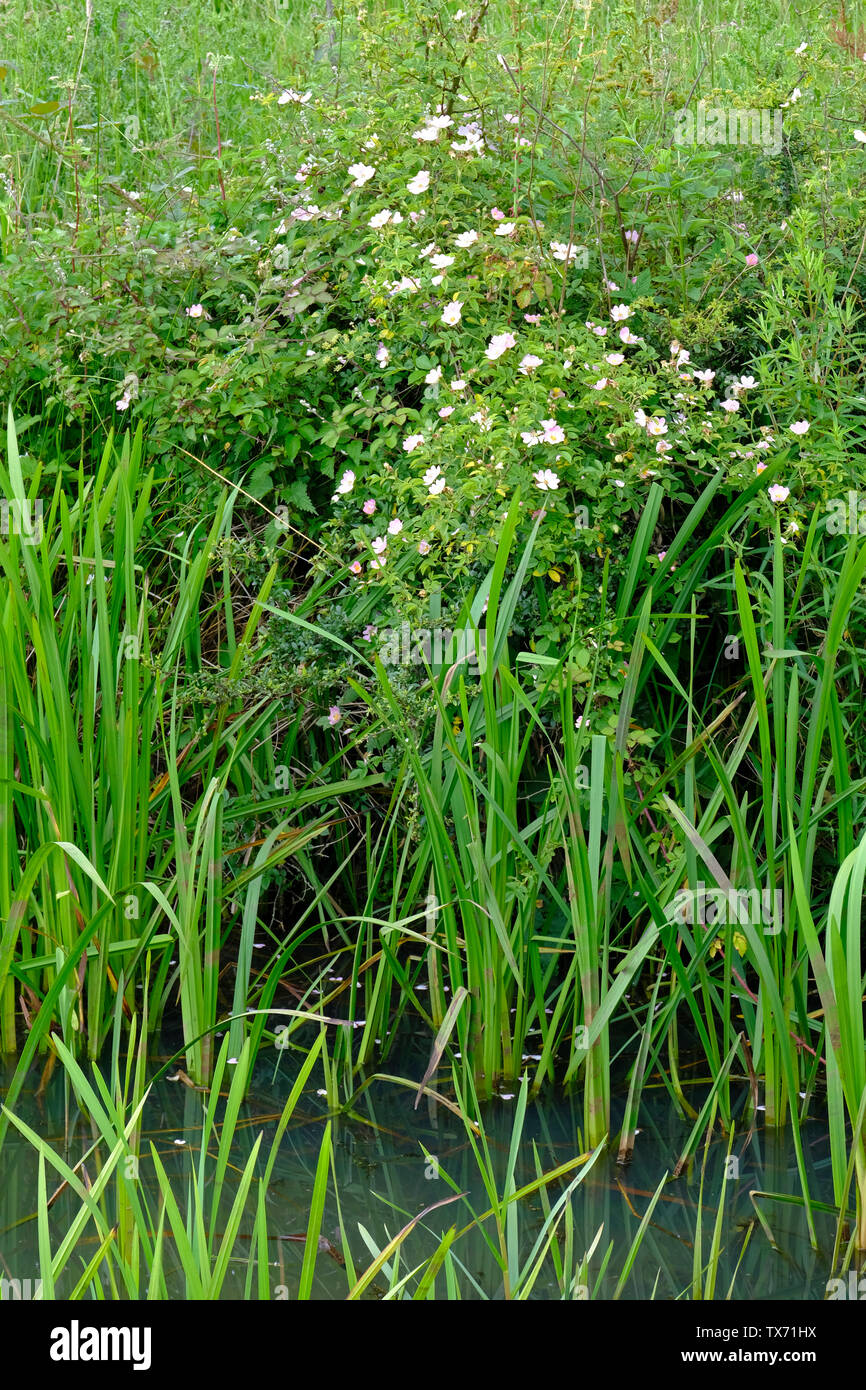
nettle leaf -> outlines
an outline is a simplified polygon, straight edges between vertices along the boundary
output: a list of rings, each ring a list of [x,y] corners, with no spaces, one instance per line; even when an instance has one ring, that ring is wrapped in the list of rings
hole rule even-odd
[[[286,502],[303,511],[312,513],[317,510],[309,495],[306,483],[301,479],[296,479],[286,488],[282,492],[282,499]]]
[[[247,492],[252,496],[260,500],[273,490],[273,486],[271,473],[273,465],[271,459],[261,462],[256,466],[244,485]]]

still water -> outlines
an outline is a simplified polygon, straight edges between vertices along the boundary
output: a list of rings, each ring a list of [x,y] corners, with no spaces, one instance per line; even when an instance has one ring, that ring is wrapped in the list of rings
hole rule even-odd
[[[802,1208],[759,1198],[778,1250],[756,1222],[751,1192],[800,1193],[791,1135],[777,1136],[759,1126],[737,1134],[730,1162],[725,1138],[700,1146],[680,1177],[666,1184],[619,1297],[668,1300],[691,1297],[702,1166],[705,1170],[701,1213],[703,1265],[707,1262],[726,1168],[729,1174],[716,1298],[743,1300],[812,1300],[824,1298],[835,1230],[832,1216],[815,1213],[819,1250],[811,1249]],[[339,1206],[330,1180],[312,1296],[319,1299],[344,1299],[348,1290],[339,1214],[355,1268],[361,1272],[373,1258],[366,1237],[380,1249],[417,1213],[453,1192],[447,1174],[466,1198],[428,1214],[403,1245],[400,1268],[405,1273],[429,1257],[450,1225],[461,1229],[490,1205],[464,1126],[447,1108],[425,1100],[414,1110],[414,1092],[377,1079],[333,1125],[334,1165]],[[612,1299],[652,1195],[665,1173],[672,1173],[692,1126],[676,1114],[663,1084],[650,1085],[643,1094],[634,1158],[626,1168],[605,1154],[571,1196],[575,1250],[581,1256],[601,1234],[590,1262],[586,1297]],[[328,1110],[321,1073],[314,1072],[280,1145],[267,1197],[270,1233],[269,1283],[274,1299],[295,1297],[318,1155]],[[139,1175],[153,1212],[158,1210],[158,1190],[149,1155],[151,1140],[163,1161],[181,1206],[199,1154],[204,1096],[164,1077],[154,1087],[145,1106]],[[29,1218],[37,1206],[37,1159],[30,1144],[11,1127],[0,1157],[0,1277],[35,1282],[39,1274],[37,1221]],[[580,1154],[581,1095],[550,1095],[528,1105],[518,1162],[518,1186]],[[238,1178],[257,1135],[263,1133],[258,1170],[263,1171],[277,1122],[293,1081],[292,1063],[285,1054],[277,1064],[260,1059],[240,1121],[221,1198],[228,1214]],[[72,1165],[91,1144],[94,1137],[58,1069],[39,1098],[37,1073],[15,1106],[16,1113]],[[502,1298],[502,1274],[481,1233],[474,1228],[453,1245],[462,1298]],[[812,1199],[833,1201],[826,1122],[816,1117],[802,1129]],[[482,1113],[501,1192],[517,1098],[491,1102]],[[242,1299],[249,1261],[255,1250],[251,1199],[223,1291],[223,1298]],[[542,1200],[537,1192],[519,1202],[520,1253],[528,1254],[545,1218]],[[420,1080],[429,1054],[423,1041],[410,1040],[388,1071]],[[64,1191],[51,1206],[54,1249],[78,1210],[77,1198]],[[93,1235],[79,1249],[57,1286],[57,1298],[66,1297],[97,1247]],[[549,1259],[531,1297],[550,1300],[562,1297]],[[170,1239],[165,1242],[169,1284],[183,1297],[181,1276],[169,1268],[175,1250]],[[388,1285],[381,1275],[364,1297],[381,1299]],[[553,1203],[576,1171],[548,1187]],[[0,1069],[0,1097],[13,1073]],[[615,1122],[621,1118],[625,1098],[615,1101]],[[49,1194],[59,1183],[56,1173],[48,1173]],[[698,1077],[693,1100],[702,1098]]]

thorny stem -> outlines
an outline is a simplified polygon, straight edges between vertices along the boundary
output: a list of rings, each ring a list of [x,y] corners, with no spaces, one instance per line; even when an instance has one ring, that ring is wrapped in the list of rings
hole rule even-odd
[[[454,103],[460,85],[462,70],[468,59],[470,50],[477,37],[479,29],[486,15],[490,0],[481,0],[481,4],[478,12],[473,21],[466,45],[466,51],[460,63],[460,70],[452,80],[448,96],[445,105],[445,114],[452,115]]]
[[[217,142],[217,155],[220,162],[218,165],[218,174],[224,208],[226,203],[226,194],[221,165],[222,151],[218,107],[216,93],[216,85],[217,69],[214,65],[213,78],[213,105],[215,117]]]

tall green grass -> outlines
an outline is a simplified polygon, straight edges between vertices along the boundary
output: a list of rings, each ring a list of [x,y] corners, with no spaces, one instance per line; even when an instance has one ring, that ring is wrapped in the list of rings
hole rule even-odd
[[[0,615],[0,775],[4,812],[0,825],[0,1051],[17,1050],[15,999],[20,993],[42,1046],[56,1025],[69,1048],[98,1056],[109,1034],[119,996],[127,1018],[147,993],[149,1027],[156,1030],[177,990],[191,1076],[202,1082],[212,1073],[212,1027],[225,1006],[218,990],[229,924],[228,902],[243,908],[233,1012],[246,1008],[262,875],[304,849],[330,822],[321,801],[377,782],[376,778],[329,782],[310,774],[288,793],[274,785],[274,758],[294,729],[276,739],[274,707],[266,704],[195,711],[185,698],[188,683],[210,660],[222,661],[231,682],[253,640],[276,569],[271,570],[240,634],[227,636],[213,655],[202,651],[213,614],[232,602],[213,550],[231,525],[233,497],[224,495],[210,526],[164,556],[152,537],[153,474],[144,471],[141,433],[118,449],[110,436],[95,474],[80,473],[76,502],[70,505],[59,482],[44,509],[40,539],[14,526],[0,542],[0,562],[6,582]],[[40,500],[43,483],[37,474],[26,490],[11,410],[7,433],[8,464],[0,473],[3,495],[20,506]],[[252,863],[240,861],[227,829],[247,819],[269,825]],[[87,930],[91,939],[52,1003],[45,1002]]]

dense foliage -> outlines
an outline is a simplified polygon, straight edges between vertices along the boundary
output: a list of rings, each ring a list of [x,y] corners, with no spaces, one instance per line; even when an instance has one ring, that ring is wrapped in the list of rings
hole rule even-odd
[[[730,1137],[743,1119],[791,1128],[809,1241],[817,1243],[800,1126],[825,1101],[837,1226],[833,1266],[866,1248],[866,1063],[860,911],[866,852],[864,386],[866,35],[819,4],[783,22],[765,5],[540,4],[330,6],[321,19],[282,3],[184,5],[184,23],[141,2],[109,11],[8,0],[0,13],[0,394],[8,408],[0,549],[0,1048],[22,1054],[9,1108],[35,1055],[50,1048],[82,1086],[75,1055],[179,1023],[188,1075],[205,1086],[243,1057],[242,1089],[263,1046],[309,1053],[310,1023],[344,1021],[323,1055],[328,1105],[349,1108],[363,1068],[391,1053],[410,1019],[430,1033],[431,1066],[475,1135],[475,1102],[563,1085],[583,1095],[583,1140],[595,1150],[610,1140],[612,1083],[628,1084],[619,1156],[631,1156],[645,1078],[654,1073],[689,1130],[676,1173],[714,1124]],[[684,1055],[700,1056],[711,1078],[698,1100],[681,1079]],[[285,1027],[270,1017],[288,988],[295,1009]]]

